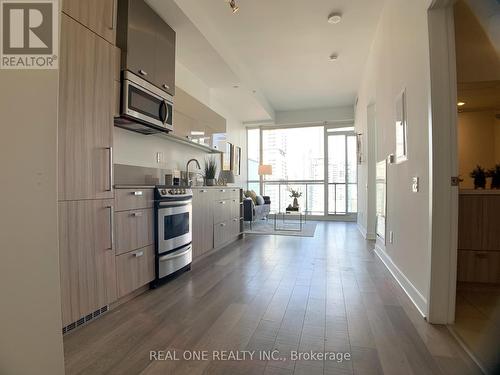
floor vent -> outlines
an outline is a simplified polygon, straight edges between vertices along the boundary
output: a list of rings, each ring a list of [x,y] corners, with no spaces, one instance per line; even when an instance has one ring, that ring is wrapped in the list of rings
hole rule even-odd
[[[67,333],[68,333],[74,329],[83,325],[101,315],[109,310],[109,305],[108,307],[107,305],[103,307],[83,317],[82,317],[75,322],[72,323],[62,328],[62,331],[63,335]]]

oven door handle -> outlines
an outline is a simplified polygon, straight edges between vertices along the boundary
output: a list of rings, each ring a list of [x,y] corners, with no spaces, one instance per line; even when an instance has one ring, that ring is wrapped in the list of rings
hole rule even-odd
[[[192,247],[193,246],[189,246],[186,250],[180,253],[175,253],[171,255],[167,255],[160,257],[159,258],[159,262],[169,261],[169,260],[177,258],[185,255],[191,251]]]
[[[192,203],[192,199],[188,199],[190,200],[181,201],[169,202],[160,202],[158,205],[158,207],[162,208],[163,207],[180,207],[189,205]]]

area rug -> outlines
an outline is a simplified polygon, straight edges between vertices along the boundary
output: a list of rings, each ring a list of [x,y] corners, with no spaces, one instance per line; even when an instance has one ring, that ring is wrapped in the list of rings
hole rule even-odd
[[[250,228],[250,224],[248,222],[244,224],[244,233],[247,234],[270,235],[295,236],[304,237],[314,237],[316,226],[316,222],[308,222],[304,223],[302,227],[302,231],[274,230],[274,219],[270,219],[267,221],[263,220],[261,221],[257,221],[252,223],[252,228]],[[286,223],[284,227],[282,223],[280,223],[280,228],[294,229],[299,227],[298,222],[293,222],[291,223]]]

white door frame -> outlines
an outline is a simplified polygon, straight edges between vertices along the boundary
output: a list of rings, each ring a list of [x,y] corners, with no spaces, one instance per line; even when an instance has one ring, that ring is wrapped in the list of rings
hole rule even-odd
[[[451,185],[451,176],[458,176],[457,125],[457,86],[453,5],[456,0],[431,0],[428,14],[431,91],[429,140],[430,144],[429,173],[430,203],[430,243],[431,255],[430,285],[427,318],[430,323],[441,324],[449,324],[454,322],[457,272],[458,205],[458,187]]]

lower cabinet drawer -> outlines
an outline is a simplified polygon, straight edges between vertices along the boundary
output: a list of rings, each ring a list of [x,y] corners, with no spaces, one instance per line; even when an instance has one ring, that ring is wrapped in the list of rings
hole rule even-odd
[[[155,278],[154,246],[148,246],[146,247],[116,256],[117,291],[118,297],[122,297],[147,284]]]
[[[231,237],[228,239],[232,239],[240,234],[240,220],[239,216],[231,219],[230,231],[229,236]]]
[[[214,247],[216,248],[225,243],[232,240],[240,234],[240,222],[239,218],[234,218],[214,225]]]
[[[214,225],[214,247],[216,248],[226,242],[226,234],[227,232],[228,222],[221,222]]]
[[[458,281],[465,282],[488,283],[500,283],[500,252],[496,251],[485,251],[463,250],[459,250],[457,262],[458,264],[458,273],[457,277]]]
[[[215,224],[219,223],[222,223],[228,220],[231,216],[231,201],[233,201],[228,199],[225,199],[221,200],[216,200],[214,204],[214,222]]]
[[[153,209],[137,209],[139,210],[116,212],[115,215],[115,231],[116,241],[115,250],[116,255],[124,253],[150,245],[154,244]]]
[[[229,203],[230,207],[230,214],[231,218],[239,218],[240,216],[240,203],[239,199],[236,198],[232,198]]]

